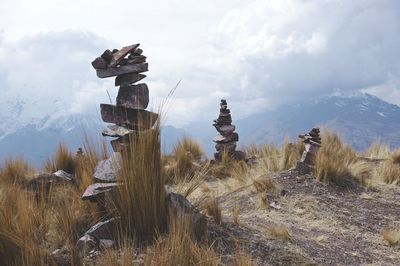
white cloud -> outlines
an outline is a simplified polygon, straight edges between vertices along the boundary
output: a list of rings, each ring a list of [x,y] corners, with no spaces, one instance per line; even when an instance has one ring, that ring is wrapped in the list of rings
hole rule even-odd
[[[117,90],[113,85],[113,79],[98,79],[89,62],[108,48],[115,48],[136,42],[141,43],[151,68],[145,81],[150,87],[151,107],[156,110],[157,106],[180,79],[181,81],[171,101],[168,113],[168,124],[182,125],[194,120],[212,121],[218,112],[220,98],[227,98],[235,119],[297,99],[329,93],[335,88],[345,92],[364,88],[395,103],[400,103],[400,94],[398,88],[400,65],[398,49],[400,45],[400,3],[395,0],[374,1],[370,0],[347,1],[341,0],[277,0],[244,2],[239,0],[206,1],[185,1],[181,0],[136,2],[127,0],[115,2],[105,1],[57,1],[39,0],[34,2],[23,0],[15,2],[3,1],[0,5],[0,23],[6,26],[0,36],[0,103],[20,97],[26,103],[41,103],[30,115],[43,116],[51,110],[64,110],[75,113],[94,111],[100,102],[109,102],[106,88],[114,101]]]

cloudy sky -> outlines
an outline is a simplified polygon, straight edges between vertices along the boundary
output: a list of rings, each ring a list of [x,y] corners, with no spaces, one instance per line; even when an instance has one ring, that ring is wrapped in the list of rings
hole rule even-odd
[[[210,121],[217,115],[219,99],[225,97],[235,113],[235,119],[302,98],[318,96],[338,92],[367,91],[395,104],[400,104],[400,2],[396,0],[247,0],[202,0],[129,1],[81,0],[0,0],[0,111],[5,113],[7,104],[18,102],[25,104],[25,115],[43,116],[55,110],[75,114],[97,112],[99,103],[108,102],[107,90],[113,100],[118,89],[113,86],[113,79],[98,79],[89,62],[108,48],[115,48],[140,42],[150,66],[145,82],[149,84],[152,107],[156,109],[160,102],[177,83],[181,81],[169,106],[167,123],[180,126],[195,120]]]

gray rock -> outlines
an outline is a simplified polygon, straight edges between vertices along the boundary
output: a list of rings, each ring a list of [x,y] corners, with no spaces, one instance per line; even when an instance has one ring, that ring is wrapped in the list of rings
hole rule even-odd
[[[172,192],[167,194],[169,211],[173,214],[178,216],[181,215],[191,215],[191,219],[194,231],[195,236],[199,241],[203,238],[206,233],[207,229],[207,221],[205,215],[196,210],[192,204],[183,196]]]
[[[115,67],[109,67],[105,69],[96,69],[97,76],[100,78],[103,78],[116,76],[129,73],[140,73],[148,71],[148,64],[146,63],[141,63],[143,64],[123,65],[125,66]]]
[[[99,201],[103,199],[105,194],[114,190],[118,187],[118,183],[96,183],[87,187],[83,195],[82,196],[82,200]]]
[[[219,133],[223,136],[227,136],[231,134],[235,131],[235,126],[233,125],[222,125],[214,124],[214,126]]]
[[[116,182],[117,180],[117,175],[122,166],[122,158],[120,153],[114,152],[108,159],[100,161],[96,166],[95,169],[93,177],[96,182]]]
[[[103,130],[102,135],[104,136],[117,137],[121,137],[134,133],[134,131],[117,125],[110,125],[105,129]]]
[[[73,174],[70,174],[62,170],[57,170],[59,171],[56,171],[53,175],[67,182],[73,182],[75,178]]]
[[[107,50],[105,50],[101,56],[101,58],[103,58],[107,63],[107,64],[111,61],[112,57],[113,56],[112,51],[111,52],[108,48]]]
[[[142,83],[140,83],[142,84],[121,86],[119,90],[118,95],[116,101],[118,106],[123,106],[128,108],[137,109],[146,109],[148,105],[149,101],[149,90],[146,84]]]
[[[139,48],[138,48],[132,52],[131,51],[131,55],[141,55],[143,52],[143,50]]]
[[[85,234],[77,241],[76,245],[77,251],[78,249],[81,255],[85,255],[92,250],[93,250],[97,247],[97,243],[95,238],[92,236]]]
[[[101,115],[104,122],[116,124],[120,126],[125,126],[131,129],[136,129],[143,130],[152,128],[158,118],[158,114],[148,111],[144,110],[127,108],[122,106],[116,106],[108,104],[100,104],[101,111]]]
[[[118,221],[115,217],[105,221],[99,222],[91,227],[88,231],[86,231],[85,235],[89,235],[95,239],[97,243],[99,243],[101,239],[105,239],[114,240],[117,238],[117,233]]]
[[[116,86],[122,85],[120,86],[128,85],[132,84],[141,80],[146,77],[146,75],[137,73],[127,73],[129,74],[124,74],[116,76],[115,85]]]
[[[98,57],[91,63],[94,68],[97,69],[106,69],[107,67],[107,63],[105,59],[101,57]]]
[[[239,137],[237,133],[235,132],[227,136],[225,136],[219,135],[213,138],[213,141],[217,143],[226,143],[235,142],[239,141]]]

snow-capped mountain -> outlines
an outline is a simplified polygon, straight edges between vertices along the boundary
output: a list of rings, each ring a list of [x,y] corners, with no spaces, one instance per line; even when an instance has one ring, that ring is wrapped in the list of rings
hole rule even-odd
[[[343,94],[338,93],[320,98],[304,100],[290,105],[284,105],[272,111],[267,111],[239,120],[235,120],[235,114],[241,110],[231,110],[233,122],[240,137],[239,144],[246,146],[251,143],[281,143],[286,136],[293,140],[296,139],[298,134],[306,133],[313,127],[318,126],[322,128],[328,128],[337,131],[347,143],[352,145],[355,149],[360,151],[365,149],[371,145],[374,141],[380,141],[386,143],[392,147],[400,147],[400,107],[396,105],[390,104],[372,95],[358,92],[359,93]],[[214,146],[211,140],[217,133],[211,125],[212,118],[208,124],[209,125],[198,123],[190,125],[190,131],[194,137],[198,138],[206,148],[209,154],[213,152]],[[215,117],[217,117],[218,110],[217,109]],[[201,128],[206,128],[206,130],[201,130]]]
[[[108,125],[102,122],[99,111],[95,111],[90,114],[86,114],[72,113],[65,108],[60,100],[55,100],[47,104],[45,108],[39,105],[39,102],[33,102],[18,96],[15,101],[4,102],[0,104],[3,109],[0,113],[0,165],[9,156],[14,157],[21,156],[36,166],[41,166],[44,161],[52,156],[57,148],[58,144],[62,143],[68,146],[72,152],[83,146],[85,135],[95,142],[104,140],[108,143],[109,139],[102,137],[101,132]],[[164,152],[170,152],[173,146],[180,137],[184,135],[184,132],[171,126],[164,126],[162,129],[162,147]]]

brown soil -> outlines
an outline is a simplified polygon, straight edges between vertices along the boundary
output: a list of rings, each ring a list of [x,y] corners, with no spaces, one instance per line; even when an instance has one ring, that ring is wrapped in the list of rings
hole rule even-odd
[[[400,230],[400,187],[380,184],[372,189],[366,189],[351,180],[342,185],[324,184],[316,181],[311,175],[299,177],[297,172],[293,170],[273,174],[273,179],[280,193],[264,192],[257,192],[252,184],[248,184],[231,191],[226,191],[216,197],[223,212],[223,225],[216,225],[209,216],[209,240],[223,256],[223,261],[228,264],[233,255],[243,251],[251,254],[253,258],[261,265],[400,265],[400,245],[390,246],[385,241],[381,235],[381,230],[388,228]],[[207,183],[211,192],[222,193],[217,189],[219,181],[211,181]],[[234,223],[232,212],[237,204],[240,210],[238,224]],[[283,234],[273,233],[280,228],[289,233],[289,239]],[[268,206],[272,202],[276,203],[281,209],[275,209]],[[192,200],[196,201],[201,197],[197,194],[192,196]]]

